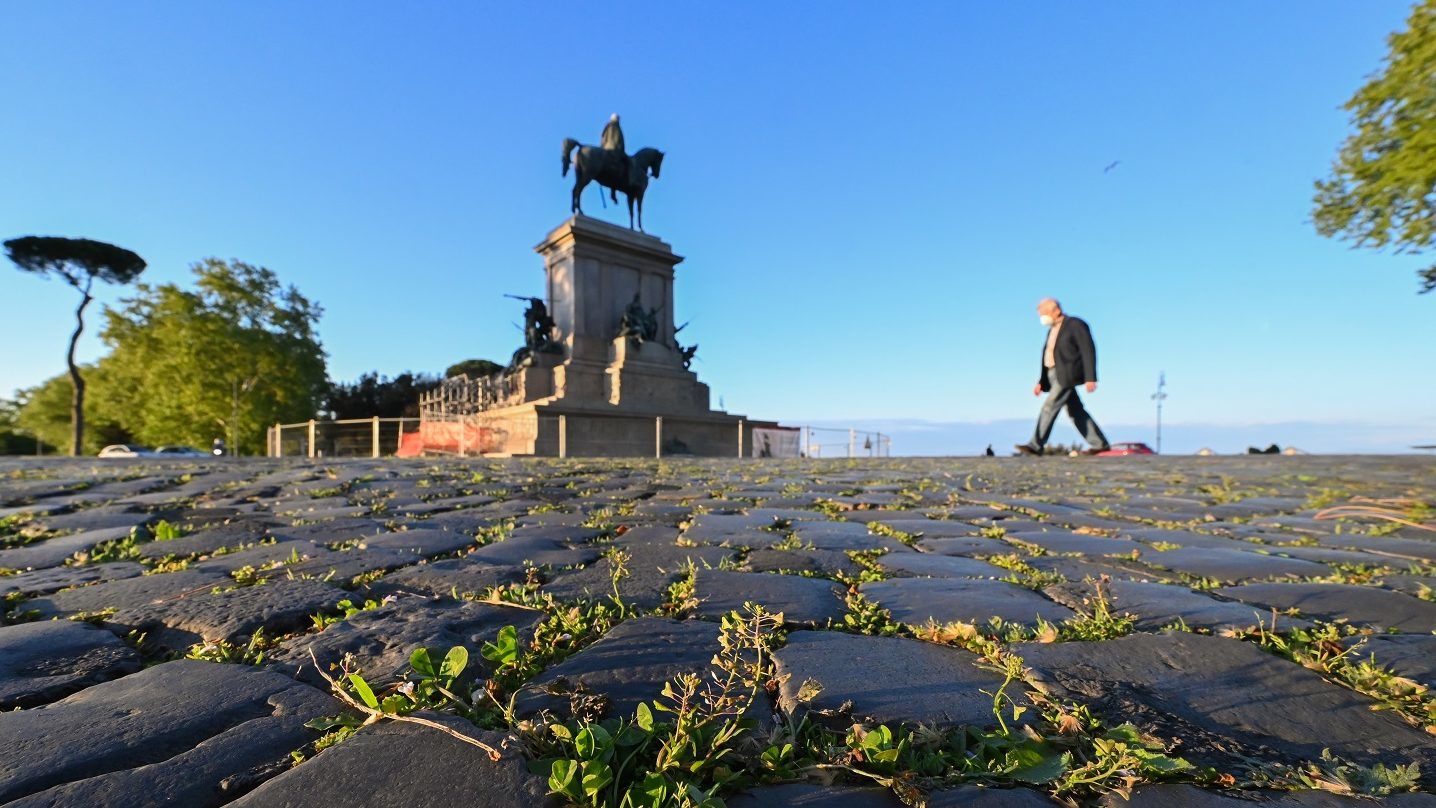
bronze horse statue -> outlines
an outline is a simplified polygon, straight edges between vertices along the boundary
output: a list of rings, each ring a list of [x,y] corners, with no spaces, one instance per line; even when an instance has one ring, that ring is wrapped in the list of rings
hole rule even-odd
[[[643,198],[650,177],[659,178],[664,152],[646,147],[625,158],[620,152],[582,144],[570,137],[563,140],[562,175],[566,177],[571,165],[575,167],[575,183],[572,193],[571,212],[581,213],[581,193],[590,182],[596,182],[610,190],[616,200],[616,192],[623,192],[626,197],[631,229],[635,229],[635,201],[637,205],[636,229],[642,232],[642,212]]]

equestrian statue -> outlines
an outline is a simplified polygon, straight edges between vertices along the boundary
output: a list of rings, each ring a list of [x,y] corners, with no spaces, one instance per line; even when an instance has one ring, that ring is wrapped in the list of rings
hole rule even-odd
[[[629,156],[625,151],[623,135],[617,114],[613,114],[602,132],[599,146],[583,145],[570,137],[563,140],[562,175],[566,177],[571,165],[575,170],[575,182],[572,193],[571,212],[581,213],[581,192],[592,181],[609,190],[611,199],[616,203],[618,191],[625,194],[630,218],[630,228],[643,232],[642,217],[643,198],[650,178],[659,178],[664,152],[646,146]],[[637,213],[635,221],[635,202]]]

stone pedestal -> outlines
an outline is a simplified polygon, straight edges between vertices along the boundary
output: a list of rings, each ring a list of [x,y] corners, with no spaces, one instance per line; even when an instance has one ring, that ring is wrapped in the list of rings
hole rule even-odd
[[[564,362],[552,371],[552,388],[555,398],[588,407],[604,404],[627,411],[695,415],[709,412],[708,388],[684,367],[674,332],[674,267],[683,260],[661,239],[577,214],[552,231],[535,249],[544,259],[550,313],[556,324],[556,339],[564,348]],[[617,337],[624,314],[636,297],[643,309],[656,311],[657,335],[643,342]]]
[[[535,249],[544,259],[548,307],[563,354],[544,354],[509,379],[509,394],[495,407],[470,417],[485,453],[509,455],[652,456],[656,453],[738,457],[748,424],[742,416],[711,410],[709,388],[684,366],[674,330],[674,267],[683,260],[661,239],[577,214],[549,233]],[[644,341],[619,336],[622,321],[636,294],[644,311],[655,310],[656,335]]]
[[[589,409],[610,407],[625,413],[696,416],[709,414],[709,391],[683,363],[674,331],[674,267],[683,260],[661,239],[577,214],[549,233],[535,249],[544,259],[550,313],[556,324],[556,340],[564,349],[563,361],[549,371],[534,367],[526,370],[531,377],[550,372],[552,396],[539,403],[570,405]],[[640,341],[618,336],[625,311],[631,306],[636,296],[641,307],[656,312],[657,332],[653,339]],[[530,381],[531,389],[544,389],[543,382]]]
[[[642,306],[658,310],[658,335],[655,341],[667,347],[674,348],[674,267],[684,259],[661,239],[577,214],[555,228],[535,249],[544,259],[550,313],[557,325],[558,340],[565,345],[569,359],[607,364],[609,344],[618,331],[623,313],[637,293]]]

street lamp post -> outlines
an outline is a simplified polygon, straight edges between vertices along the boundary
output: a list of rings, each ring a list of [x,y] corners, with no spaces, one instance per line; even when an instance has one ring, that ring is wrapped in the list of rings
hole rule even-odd
[[[1157,390],[1150,398],[1156,402],[1156,453],[1161,454],[1162,439],[1161,434],[1161,420],[1163,401],[1168,397],[1164,391],[1165,385],[1165,375],[1164,371],[1159,374],[1159,379]]]

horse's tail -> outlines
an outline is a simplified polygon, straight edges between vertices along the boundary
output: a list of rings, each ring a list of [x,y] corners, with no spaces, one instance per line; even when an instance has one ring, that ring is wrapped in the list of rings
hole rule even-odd
[[[571,138],[564,138],[562,149],[562,176],[566,176],[571,166],[571,154],[580,144],[575,140]]]

